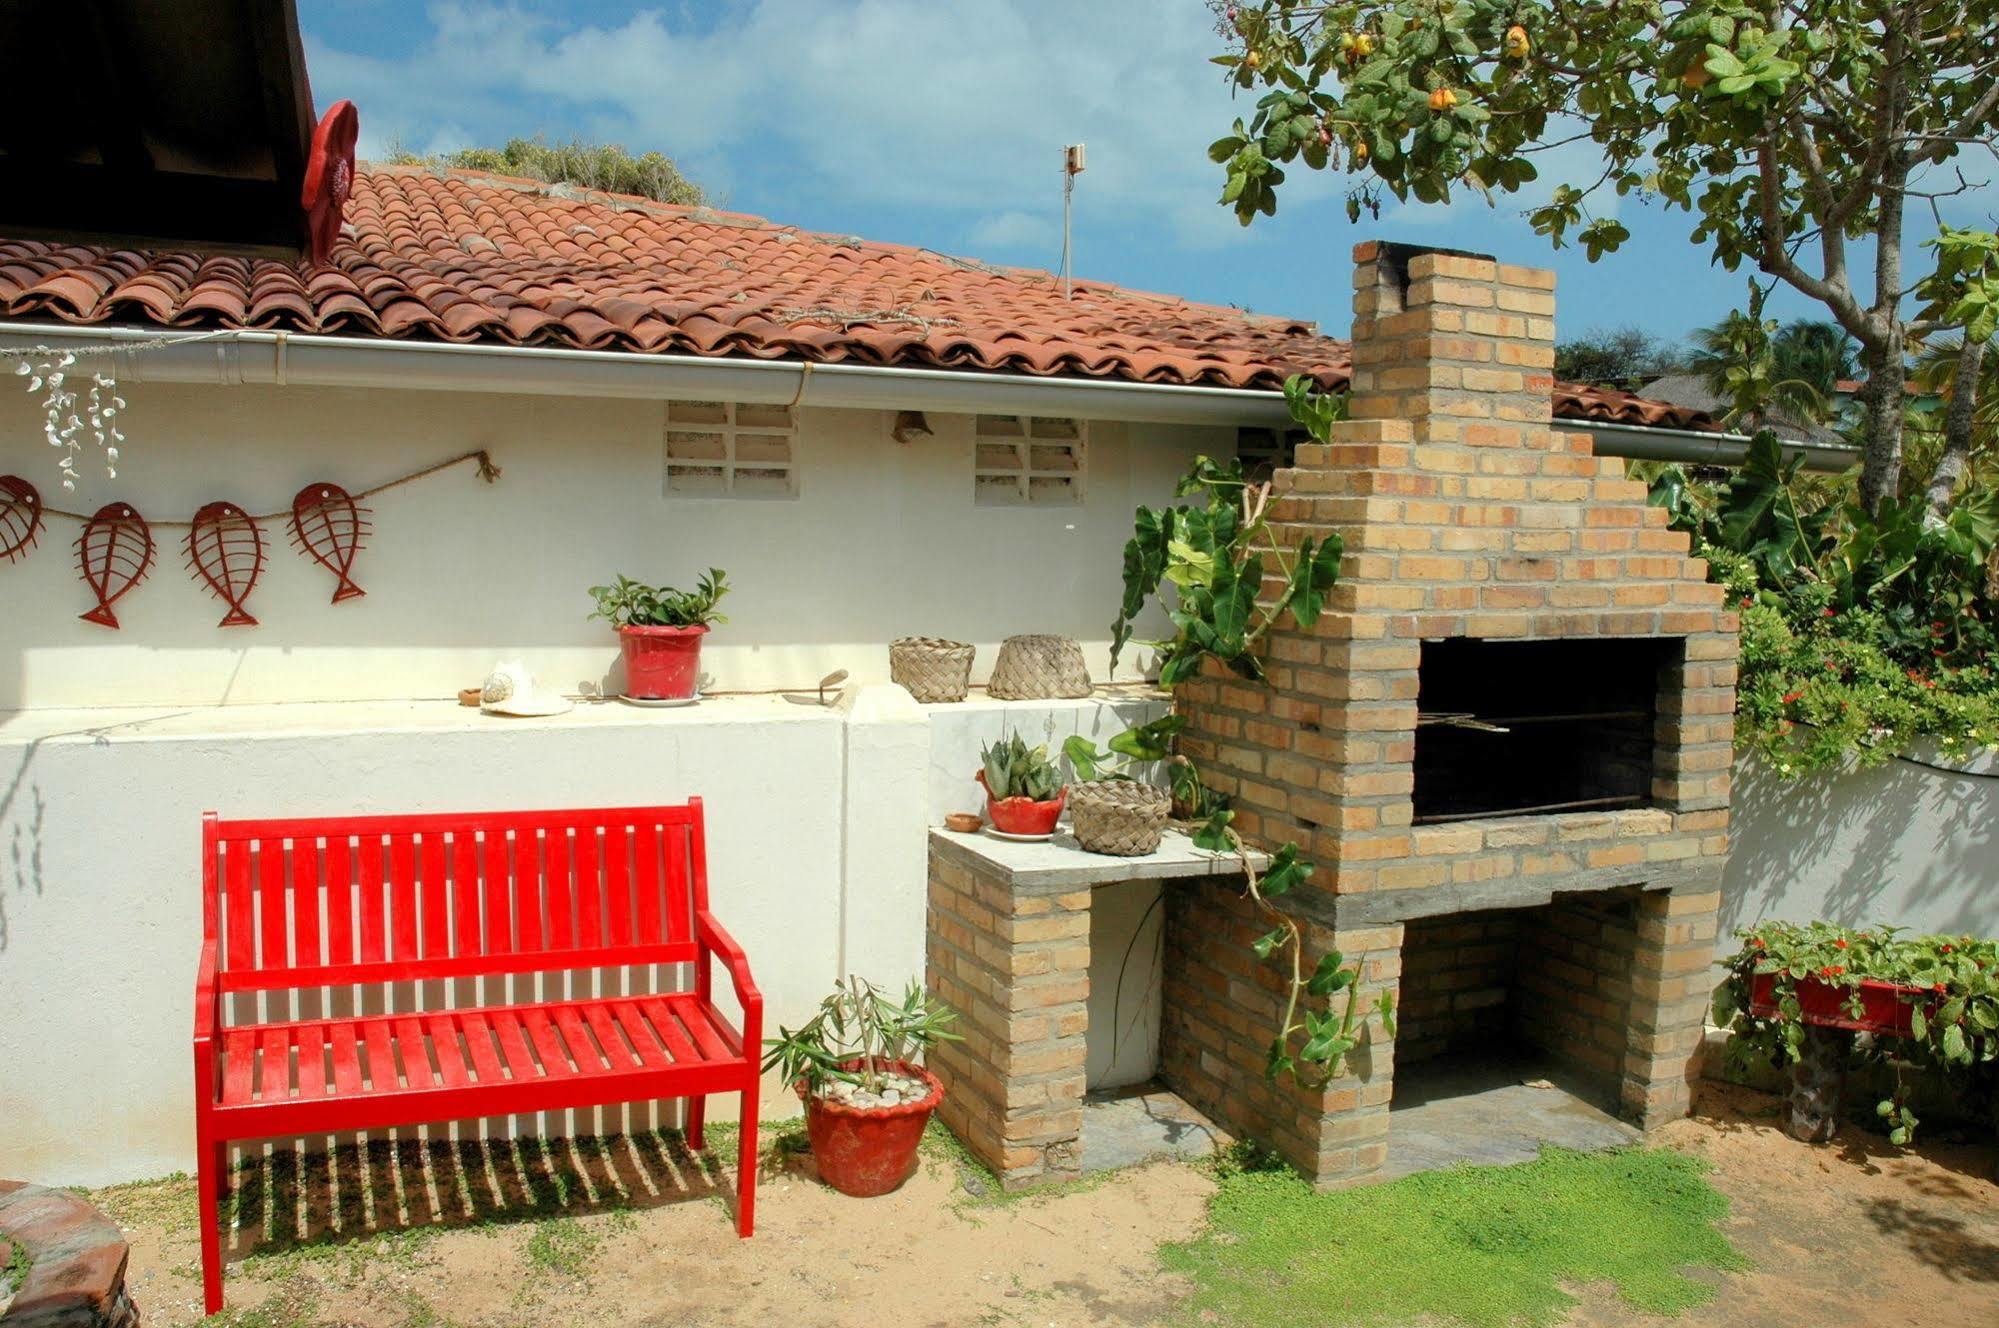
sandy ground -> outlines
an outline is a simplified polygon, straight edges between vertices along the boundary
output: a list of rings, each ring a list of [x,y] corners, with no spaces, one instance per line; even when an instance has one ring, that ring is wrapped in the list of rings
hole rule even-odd
[[[736,1239],[725,1199],[730,1177],[687,1158],[625,1148],[512,1177],[471,1169],[371,1166],[369,1200],[381,1208],[391,1180],[418,1234],[282,1248],[238,1238],[227,1284],[231,1319],[247,1328],[332,1324],[562,1328],[567,1325],[784,1325],[789,1328],[1158,1324],[1170,1320],[1184,1287],[1157,1269],[1155,1248],[1198,1231],[1212,1182],[1187,1164],[1155,1163],[1061,1192],[993,1206],[966,1195],[949,1160],[934,1156],[900,1193],[868,1202],[843,1199],[786,1164],[774,1164],[760,1190],[758,1235],[747,1243]],[[1984,1328],[1999,1325],[1999,1195],[1992,1147],[1933,1144],[1902,1154],[1849,1126],[1838,1144],[1813,1150],[1782,1135],[1775,1098],[1710,1085],[1691,1119],[1666,1128],[1659,1141],[1713,1162],[1715,1183],[1733,1200],[1727,1231],[1756,1269],[1723,1278],[1716,1302],[1671,1321],[1692,1328],[1755,1325],[1759,1328]],[[191,1182],[177,1181],[107,1192],[97,1197],[132,1235],[132,1292],[151,1328],[201,1320]],[[307,1211],[306,1235],[332,1224],[363,1225],[358,1196],[328,1206],[323,1195],[340,1188],[321,1173],[292,1190],[311,1206],[299,1211],[251,1192],[247,1206],[270,1231],[285,1227],[271,1212]],[[1604,1288],[1585,1287],[1573,1328],[1615,1328],[1666,1321],[1626,1309]],[[554,1186],[581,1199],[582,1216],[505,1221],[507,1210]],[[619,1211],[591,1203],[617,1190],[629,1198]]]

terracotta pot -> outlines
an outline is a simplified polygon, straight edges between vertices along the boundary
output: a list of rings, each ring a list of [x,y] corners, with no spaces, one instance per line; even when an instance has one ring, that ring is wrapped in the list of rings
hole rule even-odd
[[[987,793],[987,821],[1001,833],[1021,835],[1047,835],[1053,832],[1066,802],[1068,791],[1066,787],[1052,800],[1038,801],[1023,797],[995,799],[985,779],[984,773],[981,769],[974,777]]]
[[[618,627],[626,676],[625,695],[638,699],[681,700],[693,698],[698,690],[701,641],[709,629],[705,626],[623,626]]]
[[[1858,991],[1863,1013],[1856,1020],[1847,1007],[1854,990],[1841,983],[1810,977],[1796,979],[1793,991],[1800,1005],[1802,1022],[1813,1025],[1910,1037],[1912,1009],[1921,1004],[1929,1016],[1939,1003],[1933,993],[1923,989],[1871,979],[1860,979]],[[1777,973],[1752,974],[1750,996],[1751,1013],[1770,1018],[1777,1013]]]
[[[941,1082],[926,1069],[901,1061],[888,1061],[882,1067],[924,1082],[930,1091],[917,1102],[864,1109],[806,1094],[802,1081],[795,1087],[805,1102],[808,1135],[819,1174],[832,1188],[853,1197],[873,1197],[897,1190],[916,1170],[918,1145],[930,1117],[944,1094]],[[847,1061],[842,1068],[857,1069],[861,1061]]]

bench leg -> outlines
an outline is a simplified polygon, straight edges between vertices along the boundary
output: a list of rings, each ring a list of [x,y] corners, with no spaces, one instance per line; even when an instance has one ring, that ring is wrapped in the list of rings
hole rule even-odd
[[[746,1239],[753,1234],[755,1193],[758,1158],[758,1141],[759,1081],[753,1077],[741,1096],[738,1169],[738,1201],[737,1224],[739,1236]]]
[[[704,1134],[706,1097],[702,1095],[688,1099],[685,1136],[687,1145],[691,1151],[700,1151],[705,1149],[705,1138]]]
[[[227,1142],[203,1142],[198,1149],[197,1167],[200,1245],[205,1313],[212,1316],[223,1309],[222,1264],[219,1230],[219,1187],[226,1183]]]

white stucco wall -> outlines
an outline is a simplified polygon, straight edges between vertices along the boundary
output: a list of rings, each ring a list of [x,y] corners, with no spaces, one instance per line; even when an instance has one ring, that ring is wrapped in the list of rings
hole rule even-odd
[[[771,1024],[800,1022],[845,971],[897,987],[924,969],[927,832],[934,805],[976,806],[970,780],[980,732],[1011,728],[1041,739],[1082,730],[1101,739],[1159,708],[1156,696],[1109,694],[1096,700],[919,707],[898,687],[853,687],[831,708],[784,696],[715,697],[687,710],[641,710],[606,701],[548,720],[506,720],[440,701],[16,711],[0,716],[0,1175],[88,1185],[182,1170],[192,1165],[191,994],[200,934],[199,814],[210,807],[233,817],[627,804],[704,797],[714,908],[751,955]],[[1126,983],[1123,1071],[1149,1075],[1158,1022],[1149,944],[1141,938]],[[1136,915],[1107,893],[1092,983],[1109,992]],[[796,1104],[770,1090],[765,1114],[782,1116]],[[524,1121],[517,1129],[570,1129],[569,1123]],[[940,788],[940,771],[953,771],[962,791]],[[713,1118],[728,1119],[734,1100],[717,1099]]]
[[[1925,745],[1908,754],[1955,770],[1894,761],[1872,770],[1784,779],[1750,757],[1736,762],[1732,851],[1725,878],[1718,955],[1735,950],[1731,930],[1771,918],[1795,921],[1826,919],[1850,925],[1892,924],[1919,933],[1999,935],[1999,758],[1990,753],[1952,763]]]
[[[857,681],[887,679],[886,641],[905,634],[945,635],[978,644],[981,681],[1005,635],[1050,631],[1078,637],[1101,679],[1133,506],[1166,501],[1191,456],[1233,448],[1230,430],[1091,422],[1084,502],[1076,506],[981,507],[973,503],[973,418],[931,412],[934,436],[895,444],[887,411],[804,409],[797,430],[798,497],[789,500],[689,499],[663,491],[663,403],[406,391],[128,384],[123,424],[130,436],[115,482],[87,457],[78,493],[64,493],[32,399],[12,383],[0,388],[0,471],[30,478],[50,505],[87,513],[116,498],[156,521],[185,520],[207,500],[228,499],[255,513],[285,510],[300,487],[317,479],[359,490],[472,448],[488,448],[505,475],[489,488],[466,466],[373,498],[374,533],[353,571],[367,597],[331,606],[332,576],[291,549],[286,521],[267,525],[268,566],[249,603],[260,627],[219,629],[222,608],[185,570],[180,528],[157,528],[158,559],[149,579],[116,605],[121,632],[78,621],[93,601],[76,574],[76,522],[52,518],[35,552],[0,569],[0,709],[135,704],[210,704],[448,696],[479,681],[499,655],[519,655],[548,683],[571,693],[616,688],[617,641],[605,623],[589,621],[587,588],[619,573],[686,586],[711,564],[730,573],[729,622],[709,637],[703,660],[710,691],[802,687],[841,667]]]

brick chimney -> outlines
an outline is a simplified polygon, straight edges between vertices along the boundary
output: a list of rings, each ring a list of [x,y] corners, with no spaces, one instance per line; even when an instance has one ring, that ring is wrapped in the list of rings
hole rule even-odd
[[[1311,886],[1283,901],[1319,949],[1367,956],[1366,989],[1400,989],[1401,1043],[1435,1056],[1503,1032],[1571,1066],[1646,1129],[1686,1112],[1691,1057],[1700,1043],[1727,830],[1737,623],[1688,545],[1616,459],[1595,457],[1589,437],[1551,428],[1554,274],[1470,254],[1369,241],[1356,248],[1351,416],[1274,477],[1273,533],[1288,546],[1336,530],[1346,542],[1341,581],[1310,630],[1285,619],[1269,637],[1267,688],[1214,669],[1183,688],[1184,748],[1236,810],[1239,830],[1267,846],[1295,840],[1319,866]],[[1181,1094],[1233,1127],[1270,1140],[1307,1173],[1330,1183],[1377,1174],[1388,1158],[1397,1044],[1377,1033],[1339,1080],[1316,1092],[1265,1084],[1261,1064],[1282,989],[1276,971],[1246,953],[1264,925],[1226,888],[1197,881],[1169,893],[1163,1075]]]

